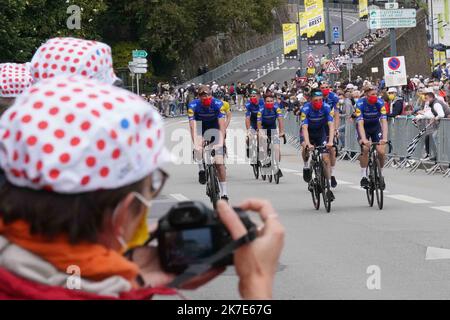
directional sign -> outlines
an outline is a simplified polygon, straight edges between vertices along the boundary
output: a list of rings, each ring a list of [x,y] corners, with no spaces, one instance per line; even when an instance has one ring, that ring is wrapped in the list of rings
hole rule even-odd
[[[398,9],[394,10],[371,10],[368,16],[372,19],[407,19],[416,18],[416,9]]]
[[[133,71],[132,72],[136,74],[143,74],[147,73],[148,70],[145,68],[133,68]]]
[[[361,64],[363,63],[363,59],[361,58],[350,58],[343,60],[343,63],[346,64]]]
[[[341,72],[333,60],[330,60],[327,64],[324,73],[333,74],[337,74],[341,73]]]
[[[140,64],[145,64],[149,61],[145,58],[135,58],[134,57],[133,62]]]
[[[416,18],[400,19],[395,18],[391,19],[381,19],[375,18],[377,19],[369,19],[368,21],[368,25],[369,29],[380,29],[401,28],[412,28],[416,27]]]
[[[146,58],[148,55],[148,53],[144,50],[133,50],[132,53],[133,58]]]
[[[383,61],[386,86],[391,87],[398,86],[402,86],[407,84],[406,71],[405,61],[404,56],[394,57],[384,58]]]

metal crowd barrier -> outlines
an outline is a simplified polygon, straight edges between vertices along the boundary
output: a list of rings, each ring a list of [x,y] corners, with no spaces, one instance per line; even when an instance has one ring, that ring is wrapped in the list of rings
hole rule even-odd
[[[412,117],[408,116],[403,116],[388,120],[389,138],[393,146],[391,153],[387,154],[387,160],[384,167],[392,167],[398,169],[403,169],[408,168],[412,173],[422,168],[429,174],[441,173],[446,177],[450,177],[450,119],[442,119],[435,134],[428,130],[419,140],[414,151],[410,156],[408,153],[408,148],[414,139],[419,133],[427,125],[427,121],[420,121],[417,128],[412,122]],[[341,145],[339,160],[349,160],[353,162],[359,158],[361,150],[357,140],[356,129],[356,122],[351,118],[341,115],[340,137],[339,142]],[[300,150],[300,119],[291,112],[285,113],[285,129],[288,140],[288,142],[296,148]],[[425,143],[425,139],[428,134],[432,140],[435,135],[436,152],[436,160],[431,161],[422,159],[424,153]]]

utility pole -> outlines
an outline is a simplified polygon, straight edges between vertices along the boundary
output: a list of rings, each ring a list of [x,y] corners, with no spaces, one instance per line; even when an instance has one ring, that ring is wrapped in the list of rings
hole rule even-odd
[[[435,65],[434,52],[434,18],[433,5],[433,1],[431,0],[429,0],[430,6],[431,22],[431,39],[432,57],[432,67],[434,70]]]
[[[325,0],[326,12],[326,27],[327,41],[327,45],[329,49],[329,58],[331,61],[332,57],[332,41],[331,26],[330,15],[329,0]]]
[[[393,56],[397,56],[396,36],[396,30],[395,28],[391,28],[390,31],[390,51],[391,57]],[[394,0],[389,0],[389,3],[393,3],[396,1]]]
[[[344,26],[343,9],[343,0],[340,0],[341,17],[341,32],[342,34],[341,39],[342,37],[342,42],[346,41],[345,40],[345,35],[344,37],[345,30]]]
[[[302,63],[302,51],[301,40],[302,42],[301,35],[301,28],[300,11],[300,0],[298,0],[297,3],[297,16],[298,34],[298,55],[300,70],[301,72],[303,68]]]

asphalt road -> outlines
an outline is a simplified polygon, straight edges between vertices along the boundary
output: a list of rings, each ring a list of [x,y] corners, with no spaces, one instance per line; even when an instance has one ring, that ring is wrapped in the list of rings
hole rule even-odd
[[[233,145],[230,137],[228,143],[230,157],[227,166],[231,204],[236,205],[248,197],[258,197],[270,200],[278,212],[286,230],[286,241],[275,283],[274,298],[279,299],[448,299],[450,290],[450,262],[448,253],[434,255],[435,260],[430,260],[437,247],[450,249],[450,181],[439,176],[428,176],[422,172],[411,174],[407,170],[385,169],[387,187],[384,211],[369,207],[364,192],[359,188],[360,172],[358,164],[344,161],[338,163],[336,175],[340,184],[335,191],[336,200],[332,206],[332,213],[328,214],[322,209],[318,211],[313,209],[311,197],[301,176],[302,166],[297,150],[288,145],[282,147],[282,166],[285,175],[279,185],[254,179],[250,166],[241,158],[242,144]],[[205,187],[198,184],[197,167],[192,164],[175,164],[168,167],[170,178],[163,195],[153,204],[150,220],[154,223],[174,202],[188,199],[208,202],[205,193]],[[233,268],[229,267],[226,272],[199,290],[182,292],[190,299],[239,299],[237,288],[238,282]],[[185,147],[184,158],[190,159],[190,144],[187,119],[177,118],[166,121],[167,144],[178,159],[184,156],[179,151]],[[244,125],[243,115],[236,111],[230,129],[242,129]],[[367,284],[368,278],[379,274],[379,289],[369,289]]]
[[[259,59],[242,66],[231,75],[219,80],[220,83],[236,83],[239,81],[247,83],[253,78],[258,83],[274,81],[281,83],[294,77],[295,77],[295,72],[299,66],[299,61],[295,60],[285,60],[285,63],[279,66],[280,70],[275,70],[265,75],[260,74],[260,79],[256,70],[272,62],[274,62],[276,68],[277,56],[281,57],[282,51]],[[364,35],[368,33],[367,25],[366,22],[360,22],[356,14],[347,12],[344,15],[345,39],[347,47],[359,39]],[[320,57],[324,54],[328,54],[328,48],[322,45],[320,46],[312,46],[312,53]],[[330,14],[332,26],[338,26],[341,30],[341,22],[340,13],[336,12],[332,12]],[[308,49],[307,41],[302,41],[302,52],[303,66],[305,69]],[[333,52],[337,53],[338,47],[333,45]]]

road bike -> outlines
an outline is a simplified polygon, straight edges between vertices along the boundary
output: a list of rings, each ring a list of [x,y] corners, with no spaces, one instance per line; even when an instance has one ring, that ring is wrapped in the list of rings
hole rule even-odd
[[[276,156],[276,152],[272,149],[272,141],[271,136],[267,136],[266,143],[267,147],[264,153],[264,157],[259,164],[261,166],[260,170],[262,179],[265,181],[267,176],[267,179],[270,184],[274,180],[277,185],[280,181],[280,176],[278,173],[280,169],[278,160]],[[282,136],[284,144],[286,144],[286,139],[285,135]]]
[[[261,166],[261,164],[259,160],[259,141],[257,132],[256,131],[249,137],[248,138],[248,149],[247,156],[250,160],[250,164],[252,167],[255,178],[257,180],[259,179],[259,175]]]
[[[384,193],[385,185],[384,178],[382,174],[378,154],[376,147],[381,144],[378,141],[377,143],[373,142],[370,147],[369,154],[369,161],[367,169],[367,176],[369,181],[369,185],[366,189],[366,193],[368,202],[370,207],[373,207],[374,203],[374,199],[376,195],[376,197],[378,206],[381,211],[384,205]],[[392,145],[390,141],[386,143],[389,145],[389,154],[392,150]]]
[[[216,208],[216,204],[219,199],[220,201],[220,192],[218,175],[216,167],[214,163],[214,159],[216,150],[212,146],[210,141],[205,141],[203,144],[203,161],[202,161],[206,176],[206,194],[210,199],[210,200],[213,205],[214,209]]]
[[[322,152],[328,148],[325,146],[316,146],[312,152],[311,165],[312,178],[308,185],[308,190],[311,192],[313,204],[315,209],[319,211],[322,196],[323,203],[327,213],[331,212],[331,202],[335,199],[330,199],[331,191],[330,183],[325,174],[326,166],[325,161],[324,163]],[[337,148],[334,144],[333,148]]]

